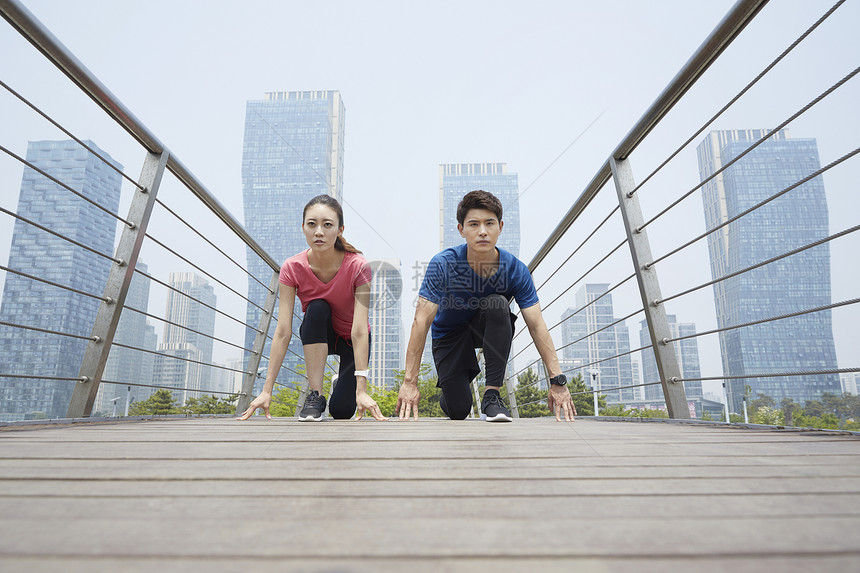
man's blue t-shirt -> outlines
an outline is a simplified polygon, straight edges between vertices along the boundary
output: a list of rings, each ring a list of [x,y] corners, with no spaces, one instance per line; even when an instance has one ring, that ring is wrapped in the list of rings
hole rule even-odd
[[[521,309],[530,307],[539,302],[532,278],[526,265],[508,252],[497,247],[500,255],[499,267],[496,273],[485,279],[474,272],[467,261],[467,244],[461,245],[443,250],[431,259],[418,295],[439,306],[432,327],[432,339],[441,338],[463,326],[477,312],[480,299],[493,294],[500,294],[509,299],[513,297]]]

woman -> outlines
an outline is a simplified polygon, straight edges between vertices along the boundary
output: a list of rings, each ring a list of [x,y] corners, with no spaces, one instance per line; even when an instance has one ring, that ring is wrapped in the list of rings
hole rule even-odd
[[[329,413],[334,419],[348,419],[357,411],[356,419],[361,419],[365,411],[378,420],[384,420],[379,407],[367,392],[368,360],[370,339],[368,318],[371,272],[367,262],[356,248],[343,239],[343,211],[338,201],[326,194],[312,198],[304,208],[302,226],[309,248],[286,260],[280,271],[279,316],[272,343],[266,381],[260,394],[238,420],[247,420],[261,407],[268,419],[273,388],[291,339],[294,302],[297,294],[305,316],[299,331],[303,346],[309,386],[309,392],[299,417],[299,421],[322,421],[327,399],[322,395],[325,364],[328,354],[340,355],[339,375],[330,398]]]

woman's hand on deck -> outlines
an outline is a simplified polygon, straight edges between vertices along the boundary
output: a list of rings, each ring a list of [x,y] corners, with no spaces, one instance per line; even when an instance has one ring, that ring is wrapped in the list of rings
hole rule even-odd
[[[269,412],[271,401],[271,394],[262,393],[253,400],[246,411],[241,416],[236,418],[236,420],[246,420],[253,416],[257,409],[262,408],[267,419],[271,419],[271,416]]]
[[[355,420],[361,420],[365,412],[369,413],[374,419],[381,421],[386,421],[389,419],[383,416],[378,405],[368,393],[364,392],[357,392],[356,397],[357,411]]]

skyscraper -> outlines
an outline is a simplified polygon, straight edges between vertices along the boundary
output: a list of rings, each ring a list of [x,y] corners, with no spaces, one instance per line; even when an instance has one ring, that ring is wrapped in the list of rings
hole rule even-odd
[[[314,196],[328,194],[342,202],[345,107],[338,91],[267,92],[263,100],[247,102],[243,151],[242,178],[245,227],[253,238],[279,262],[307,248],[307,244],[301,229],[303,206]],[[248,269],[262,284],[249,276],[249,298],[260,306],[265,299],[267,289],[273,270],[248,248]],[[254,304],[248,303],[245,322],[253,328],[246,329],[245,348],[252,348],[261,315],[260,309]],[[290,346],[295,354],[287,353],[284,365],[294,370],[304,361],[296,357],[302,353],[299,336],[293,335]],[[282,370],[281,379],[296,380],[296,376]],[[254,390],[256,395],[263,384],[260,380]],[[293,332],[298,332],[298,322],[295,318]],[[295,311],[300,315],[300,307],[297,300]],[[263,353],[269,356],[269,342]]]
[[[823,180],[817,177],[709,235],[708,242],[712,277],[716,279],[828,236],[828,213]],[[829,244],[824,244],[714,284],[715,303],[718,327],[724,328],[831,303]],[[837,367],[830,310],[721,332],[719,336],[725,376],[832,369]],[[815,139],[791,139],[787,130],[783,129],[701,188],[708,231],[790,186],[821,167]],[[745,386],[749,386],[754,396],[764,393],[779,402],[786,397],[800,403],[819,398],[823,392],[839,393],[840,385],[838,374],[824,375],[751,378],[728,380],[727,389],[732,411],[740,411]],[[697,149],[700,176],[703,181],[771,130],[712,131]]]
[[[584,382],[591,387],[594,380],[601,393],[606,395],[607,403],[625,403],[636,399],[636,389],[601,390],[633,385],[633,374],[630,353],[629,329],[623,322],[610,326],[615,320],[611,293],[607,294],[609,284],[587,284],[578,290],[575,296],[577,308],[569,308],[562,315],[563,358],[566,364],[582,365],[568,372],[569,376],[581,375]]]
[[[497,246],[519,257],[520,235],[519,200],[518,178],[516,173],[508,173],[506,163],[458,163],[456,164],[440,164],[439,170],[440,216],[440,250],[460,244],[464,242],[457,229],[457,220],[456,215],[457,205],[465,194],[474,190],[485,190],[498,197],[502,204],[504,225]]]
[[[673,342],[680,371],[683,378],[700,378],[700,370],[698,346],[697,338],[688,338]],[[652,348],[642,350],[643,383],[656,382],[660,381],[659,373]],[[692,335],[696,333],[696,327],[694,323],[678,323],[675,315],[668,314],[667,319],[672,338]],[[693,401],[702,398],[702,381],[683,382],[688,401]],[[658,385],[643,386],[645,400],[664,400],[662,386]],[[640,323],[639,337],[641,346],[644,347],[651,344],[647,321],[643,319]]]
[[[77,377],[87,341],[53,334],[57,332],[90,337],[100,300],[7,272],[0,316],[1,321],[42,329],[47,332],[0,326],[0,372],[32,376],[45,376],[45,379],[0,378],[0,420],[19,420],[36,416],[63,417],[66,413],[75,382],[53,381],[48,377]],[[113,256],[117,220],[30,168],[24,168],[17,211],[19,215],[106,255]],[[21,221],[15,220],[8,267],[88,293],[102,296],[109,273],[111,261]],[[29,143],[26,155],[28,161],[115,214],[119,205],[121,176],[104,162],[74,141],[39,141]],[[119,168],[123,168],[92,142],[85,143]]]
[[[173,290],[168,291],[165,315],[166,319],[162,341],[158,346],[159,354],[155,369],[159,385],[190,389],[173,391],[173,396],[180,405],[190,396],[200,396],[194,390],[199,390],[203,393],[212,389],[210,381],[212,359],[215,316],[216,297],[213,287],[204,279],[195,273],[169,273],[169,283]],[[176,290],[189,295],[185,297]]]
[[[103,375],[103,380],[126,383],[152,385],[152,355],[131,348],[155,351],[156,345],[147,346],[147,321],[146,316],[131,309],[148,312],[150,280],[140,274],[134,274],[125,301],[125,306],[119,320],[113,342],[132,347],[112,346]],[[93,410],[110,415],[113,411],[114,399],[117,413],[124,413],[127,399],[138,400],[145,399],[151,395],[151,389],[144,386],[134,386],[111,384],[101,383]],[[148,266],[139,260],[135,268],[145,274],[148,270]]]
[[[372,339],[370,347],[369,362],[370,375],[369,386],[378,389],[392,389],[396,386],[394,370],[403,368],[403,342],[404,332],[401,315],[402,282],[399,259],[370,259],[369,263],[373,273],[373,280],[371,284],[371,303],[369,311],[369,319]]]

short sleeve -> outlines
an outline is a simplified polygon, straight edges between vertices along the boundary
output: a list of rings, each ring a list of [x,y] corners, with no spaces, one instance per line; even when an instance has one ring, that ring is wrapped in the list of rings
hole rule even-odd
[[[372,282],[372,273],[369,262],[362,258],[358,258],[356,266],[358,267],[355,272],[355,277],[353,283],[353,288]]]
[[[289,286],[298,287],[298,282],[295,277],[294,270],[290,264],[290,260],[285,261],[280,270],[279,277],[279,282],[284,285]]]
[[[418,295],[434,304],[440,305],[445,295],[445,287],[444,260],[440,255],[436,255],[431,259],[424,276],[421,287]]]
[[[516,265],[514,274],[515,278],[515,286],[514,297],[520,309],[532,307],[540,301],[536,291],[532,277],[526,265],[517,259],[515,263]]]

